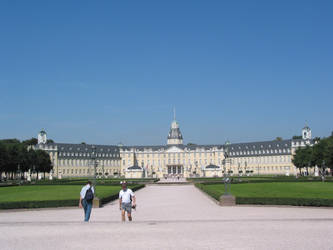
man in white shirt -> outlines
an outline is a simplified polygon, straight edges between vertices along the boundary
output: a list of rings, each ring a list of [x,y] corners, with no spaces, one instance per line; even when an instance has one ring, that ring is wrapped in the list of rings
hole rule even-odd
[[[119,195],[119,208],[121,211],[121,215],[123,223],[125,220],[125,213],[127,212],[129,222],[130,221],[132,221],[131,210],[131,209],[136,207],[136,198],[132,190],[128,188],[127,187],[126,182],[122,182],[122,190],[120,190]]]
[[[84,221],[87,222],[89,221],[92,208],[92,205],[94,197],[94,188],[92,185],[91,181],[88,181],[86,185],[82,187],[80,194],[79,207],[84,209]]]

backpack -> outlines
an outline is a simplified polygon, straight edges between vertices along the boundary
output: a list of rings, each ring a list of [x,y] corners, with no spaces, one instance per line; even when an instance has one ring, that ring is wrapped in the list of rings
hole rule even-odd
[[[94,198],[94,195],[92,190],[91,187],[86,191],[85,198],[84,198],[87,202],[91,202]]]

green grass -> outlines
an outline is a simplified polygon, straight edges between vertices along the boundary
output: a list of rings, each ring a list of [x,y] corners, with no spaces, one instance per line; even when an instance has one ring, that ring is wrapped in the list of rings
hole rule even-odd
[[[0,190],[0,203],[10,202],[33,201],[39,201],[62,200],[70,200],[79,199],[79,193],[82,187],[78,185],[27,185],[25,186],[1,187]],[[116,194],[120,191],[120,186],[97,186],[96,190],[96,194],[100,199],[112,195]],[[129,186],[131,188],[135,186]]]
[[[231,194],[235,196],[237,204],[251,204],[274,205],[285,205],[308,206],[333,206],[333,182],[327,182],[324,183],[320,182],[271,182],[269,183],[253,183],[231,184]],[[195,185],[217,200],[219,200],[221,195],[224,193],[224,184],[197,184]]]
[[[235,184],[231,184],[231,192],[234,196],[239,197],[254,197],[291,198],[314,198],[329,199],[333,199],[333,182],[273,182],[271,183],[253,183]],[[211,185],[205,185],[205,189],[214,193],[219,197],[224,193],[224,184],[213,184]]]

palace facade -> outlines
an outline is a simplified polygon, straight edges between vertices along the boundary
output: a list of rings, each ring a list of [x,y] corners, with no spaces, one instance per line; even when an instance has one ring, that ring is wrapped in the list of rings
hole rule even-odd
[[[189,177],[221,177],[225,173],[232,175],[296,175],[296,169],[292,162],[293,155],[298,147],[310,146],[314,143],[311,137],[311,129],[306,125],[302,130],[302,139],[279,140],[247,143],[230,143],[210,145],[183,144],[183,137],[178,122],[174,119],[171,125],[166,145],[154,146],[96,145],[56,143],[47,143],[46,133],[43,129],[38,135],[38,144],[33,148],[45,150],[49,153],[53,168],[53,176],[60,178],[65,177],[80,177],[96,175],[100,177],[120,177],[131,178],[154,177],[161,178],[170,176]]]

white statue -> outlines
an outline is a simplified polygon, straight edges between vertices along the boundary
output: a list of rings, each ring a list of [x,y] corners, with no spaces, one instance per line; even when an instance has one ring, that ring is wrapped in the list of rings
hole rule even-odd
[[[31,173],[29,168],[27,176],[27,181],[30,182],[31,182]]]
[[[317,165],[316,164],[314,174],[315,176],[319,176],[319,170]]]

